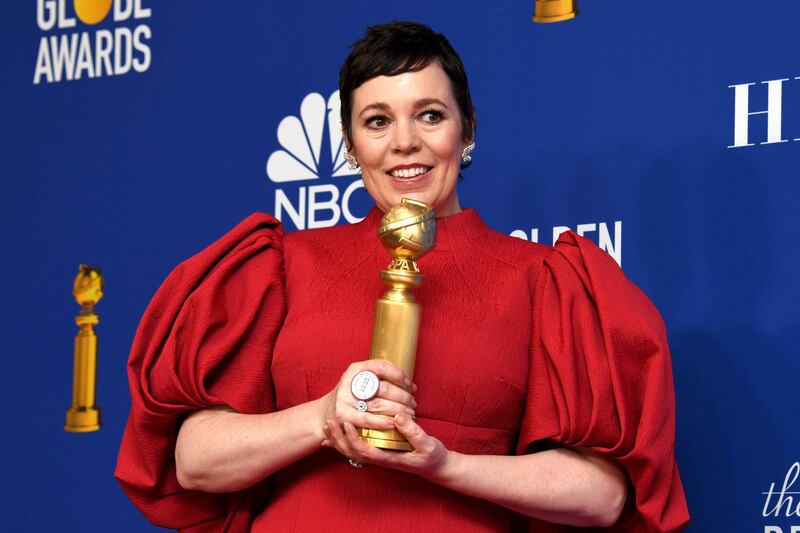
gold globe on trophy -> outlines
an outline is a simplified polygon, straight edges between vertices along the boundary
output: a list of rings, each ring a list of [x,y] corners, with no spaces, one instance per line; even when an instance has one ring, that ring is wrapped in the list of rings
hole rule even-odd
[[[95,404],[96,386],[97,338],[93,328],[100,320],[94,311],[94,305],[103,297],[103,279],[101,269],[81,264],[73,285],[73,294],[77,303],[81,306],[81,310],[75,321],[80,328],[75,338],[72,404],[66,413],[66,422],[63,429],[72,432],[86,432],[98,430],[101,426],[99,407]]]
[[[436,245],[437,230],[432,206],[419,201],[403,198],[400,204],[386,212],[378,228],[378,235],[383,245],[393,258],[388,267],[380,272],[380,278],[390,289],[377,301],[370,354],[370,359],[384,359],[391,362],[413,379],[420,318],[420,306],[415,300],[411,290],[421,285],[424,278],[415,262]],[[395,429],[383,430],[360,428],[358,432],[362,439],[374,446],[386,449],[408,451],[413,449],[402,434]]]

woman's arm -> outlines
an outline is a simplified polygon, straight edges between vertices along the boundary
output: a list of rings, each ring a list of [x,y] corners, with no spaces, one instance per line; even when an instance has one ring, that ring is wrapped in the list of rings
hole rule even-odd
[[[325,421],[330,419],[377,429],[388,429],[394,427],[394,415],[401,412],[413,415],[414,398],[401,387],[415,388],[403,372],[387,361],[371,360],[351,364],[333,390],[321,398],[280,411],[266,414],[241,414],[225,408],[198,411],[188,416],[180,427],[175,448],[176,471],[178,482],[186,489],[215,493],[241,490],[263,479],[272,473],[308,455],[319,448],[324,437],[322,429]],[[358,412],[349,386],[353,376],[363,370],[372,370],[381,380],[377,397],[369,402],[370,412]]]
[[[387,452],[370,446],[359,438],[353,426],[345,423],[344,430],[331,420],[325,427],[326,441],[322,444],[334,447],[341,452],[362,462],[414,473],[463,494],[491,501],[525,515],[546,521],[578,526],[607,526],[616,522],[626,501],[627,481],[623,471],[610,461],[586,452],[563,448],[519,456],[465,455],[447,450],[439,440],[430,436],[408,416],[398,415],[395,419],[396,426],[407,438],[416,450],[406,453]]]
[[[227,409],[206,410],[195,412],[186,419],[180,428],[175,449],[176,471],[178,481],[184,489],[215,493],[241,490],[263,479],[275,471],[306,456],[318,448],[323,437],[318,421],[321,415],[321,400],[316,400],[281,411],[258,415],[240,414]]]
[[[578,526],[610,526],[616,522],[623,508],[626,498],[627,483],[624,475],[618,467],[603,458],[566,448],[561,448],[520,456],[485,456],[467,455],[451,452],[445,465],[431,480],[458,492],[491,501],[525,515],[552,522]]]

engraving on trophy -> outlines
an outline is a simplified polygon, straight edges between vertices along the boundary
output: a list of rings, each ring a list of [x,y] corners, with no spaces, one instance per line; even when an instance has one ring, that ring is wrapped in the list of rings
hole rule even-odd
[[[411,261],[407,259],[403,258],[397,258],[392,261],[388,267],[388,270],[403,270],[408,271],[419,272],[419,269],[415,261]]]

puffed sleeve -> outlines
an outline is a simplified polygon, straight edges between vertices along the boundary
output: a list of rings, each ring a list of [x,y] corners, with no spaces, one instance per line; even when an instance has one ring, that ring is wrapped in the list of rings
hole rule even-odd
[[[217,242],[177,267],[162,284],[144,313],[132,346],[128,367],[132,405],[119,453],[115,475],[127,495],[149,520],[160,526],[191,531],[248,531],[253,508],[265,494],[264,485],[231,494],[210,494],[185,490],[177,483],[174,452],[179,423],[188,412],[225,405],[241,413],[264,413],[274,410],[274,396],[270,376],[270,364],[274,343],[285,313],[282,253],[281,244],[282,230],[277,220],[267,214],[254,214],[243,221]]]
[[[563,235],[546,257],[541,271],[535,282],[532,351],[526,408],[517,453],[524,453],[555,445],[562,445],[594,451],[611,459],[626,471],[631,484],[626,509],[618,522],[609,531],[642,532],[668,532],[680,530],[689,518],[683,490],[674,457],[675,405],[670,356],[663,321],[652,303],[623,273],[612,259],[588,240],[570,232]]]

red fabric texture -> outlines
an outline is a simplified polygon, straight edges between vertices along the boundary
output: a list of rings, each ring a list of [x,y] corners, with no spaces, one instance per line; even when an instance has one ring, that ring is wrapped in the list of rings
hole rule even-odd
[[[183,490],[175,476],[174,448],[179,420],[188,412],[226,404],[241,413],[264,413],[274,410],[274,399],[270,382],[270,361],[276,337],[285,313],[282,261],[282,231],[277,220],[268,215],[257,214],[248,217],[216,243],[177,267],[158,290],[142,318],[132,347],[128,368],[132,406],[119,454],[115,474],[129,498],[154,524],[193,532],[230,531],[247,531],[252,520],[252,511],[264,498],[264,486],[226,496]]]
[[[658,312],[646,296],[626,278],[613,260],[588,240],[569,232],[562,235],[544,262],[543,272],[537,282],[533,334],[529,391],[518,451],[523,454],[528,446],[543,440],[594,451],[611,458],[628,472],[633,489],[627,511],[614,529],[619,531],[658,532],[679,530],[689,519],[683,490],[674,457],[675,423],[675,404],[672,372],[665,328]]]
[[[527,520],[493,504],[454,493],[412,475],[377,467],[353,468],[335,451],[323,449],[274,474],[268,482],[234,495],[212,495],[182,490],[175,479],[174,444],[179,420],[188,411],[226,404],[243,413],[263,413],[316,399],[330,390],[349,363],[367,358],[375,300],[385,291],[376,274],[389,260],[374,234],[381,214],[375,208],[361,224],[300,232],[283,237],[275,220],[265,215],[252,215],[214,245],[177,268],[154,297],[137,332],[129,367],[133,405],[115,473],[129,496],[153,523],[193,531],[358,531],[377,521],[400,531],[507,531],[522,528],[539,532],[576,530]],[[489,231],[474,211],[467,210],[439,220],[440,236],[437,248],[419,262],[426,281],[415,293],[423,309],[416,368],[418,423],[452,450],[476,454],[521,454],[554,444],[581,447],[608,456],[627,471],[632,486],[625,514],[609,531],[657,532],[676,531],[689,519],[674,459],[674,398],[669,356],[663,324],[654,307],[606,254],[576,234],[565,234],[553,249]]]

